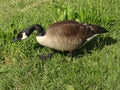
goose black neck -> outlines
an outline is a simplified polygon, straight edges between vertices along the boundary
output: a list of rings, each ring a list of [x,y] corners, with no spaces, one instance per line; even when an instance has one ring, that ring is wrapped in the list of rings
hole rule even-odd
[[[29,32],[28,30],[28,35],[30,35],[35,29],[37,32],[37,36],[43,36],[45,34],[41,25],[35,24],[28,28]]]

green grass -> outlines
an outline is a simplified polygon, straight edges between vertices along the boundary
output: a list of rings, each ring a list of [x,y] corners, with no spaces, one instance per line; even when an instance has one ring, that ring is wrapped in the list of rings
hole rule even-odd
[[[120,1],[118,0],[50,0],[1,0],[0,3],[0,90],[120,90]],[[35,36],[36,32],[27,39],[23,41],[15,43],[11,43],[11,40],[18,32],[32,24],[38,23],[39,24],[46,28],[51,24],[60,20],[75,20],[88,23],[100,25],[106,28],[110,32],[99,36],[90,42],[81,49],[83,50],[78,50],[76,54],[78,56],[73,58],[73,61],[70,60],[70,57],[59,54],[55,54],[51,60],[43,61],[38,59],[36,55],[42,54],[46,54],[51,51],[49,48],[40,46],[35,40]]]

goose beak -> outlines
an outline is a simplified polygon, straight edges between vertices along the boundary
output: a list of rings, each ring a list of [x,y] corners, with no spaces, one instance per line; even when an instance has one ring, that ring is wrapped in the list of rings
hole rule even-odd
[[[20,40],[19,38],[15,38],[11,40],[12,43],[16,42]]]
[[[108,32],[109,32],[109,31],[105,29],[104,31],[105,33]]]

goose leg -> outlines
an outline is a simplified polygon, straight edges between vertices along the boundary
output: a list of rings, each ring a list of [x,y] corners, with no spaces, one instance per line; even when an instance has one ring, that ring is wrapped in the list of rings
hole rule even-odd
[[[55,53],[54,51],[46,55],[39,55],[39,59],[44,60],[51,59],[52,57]]]
[[[71,50],[69,54],[72,62],[74,55],[72,51]]]
[[[70,59],[65,59],[65,57],[63,57],[63,61],[72,61],[74,56],[72,51],[67,52],[65,53],[69,58]]]

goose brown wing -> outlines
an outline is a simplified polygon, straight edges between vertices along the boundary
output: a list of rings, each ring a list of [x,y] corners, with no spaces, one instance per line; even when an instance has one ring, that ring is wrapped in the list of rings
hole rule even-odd
[[[58,22],[48,27],[47,32],[46,30],[47,35],[55,36],[60,37],[69,37],[74,38],[75,37],[80,38],[84,38],[87,33],[89,29],[89,28],[84,25],[85,24],[80,24],[79,22],[73,21],[61,21],[59,22]]]

